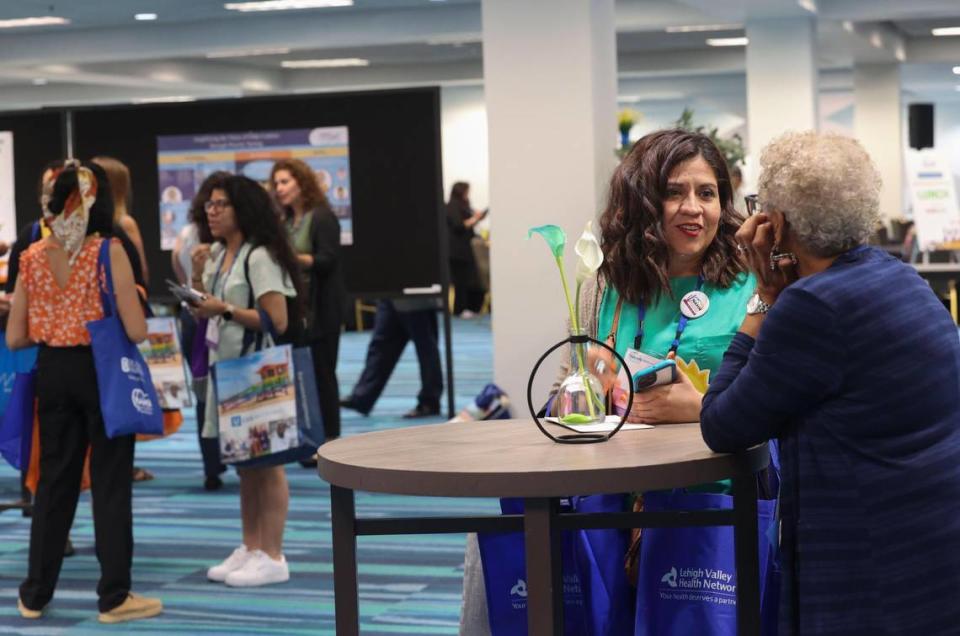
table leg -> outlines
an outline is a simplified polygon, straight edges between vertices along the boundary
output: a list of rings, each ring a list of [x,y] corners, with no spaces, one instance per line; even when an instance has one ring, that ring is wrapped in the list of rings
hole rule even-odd
[[[524,526],[527,582],[528,635],[533,636],[559,636],[563,634],[563,608],[561,554],[561,535],[556,522],[559,512],[559,503],[558,499],[538,498],[527,498],[525,502]]]
[[[354,494],[352,490],[331,485],[332,537],[336,632],[340,636],[359,636],[358,586],[357,573]]]
[[[758,544],[757,496],[756,479],[753,474],[733,477],[735,554],[737,578],[737,632],[739,636],[760,636],[760,600]]]

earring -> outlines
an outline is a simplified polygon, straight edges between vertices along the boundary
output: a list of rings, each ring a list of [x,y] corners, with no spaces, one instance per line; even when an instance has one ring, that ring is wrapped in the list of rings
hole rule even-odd
[[[770,254],[770,267],[771,271],[776,271],[779,261],[783,259],[789,259],[791,265],[796,266],[798,262],[798,260],[795,254],[791,252],[780,252],[780,248],[779,243],[775,243]]]

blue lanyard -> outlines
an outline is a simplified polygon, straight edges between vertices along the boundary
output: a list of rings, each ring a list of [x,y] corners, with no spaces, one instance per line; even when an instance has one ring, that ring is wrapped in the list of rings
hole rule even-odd
[[[681,312],[681,314],[675,336],[667,355],[668,359],[675,356],[679,346],[681,337],[689,321],[688,317]],[[637,330],[634,341],[634,349],[639,351],[641,347],[643,336],[643,324],[645,317],[646,306],[642,301],[638,306],[638,323]],[[702,273],[698,276],[697,284],[694,291],[701,291],[704,281],[704,277]]]
[[[225,285],[238,259],[243,246],[241,247],[235,255],[233,260],[224,277],[224,289],[220,290],[223,292],[219,297],[216,293],[216,287],[219,279],[222,266],[227,254],[225,247],[223,254],[217,264],[211,286],[210,293],[221,300],[225,300]]]

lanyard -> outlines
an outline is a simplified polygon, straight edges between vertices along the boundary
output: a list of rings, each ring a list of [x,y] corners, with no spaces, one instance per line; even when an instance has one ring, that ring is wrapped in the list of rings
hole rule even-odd
[[[687,325],[689,318],[681,312],[676,333],[666,358],[674,358],[678,349],[681,337]],[[640,350],[643,337],[643,325],[646,309],[645,305],[642,301],[638,306],[638,323],[636,335],[634,341],[634,349]],[[704,281],[704,277],[702,273],[698,276],[697,284],[695,291],[701,291]]]
[[[226,248],[217,264],[211,286],[211,294],[219,298],[221,300],[225,300],[225,285],[239,257],[242,246],[235,255],[233,260],[224,277],[224,289],[220,290],[223,292],[220,296],[217,296],[216,289],[223,263],[227,254]]]

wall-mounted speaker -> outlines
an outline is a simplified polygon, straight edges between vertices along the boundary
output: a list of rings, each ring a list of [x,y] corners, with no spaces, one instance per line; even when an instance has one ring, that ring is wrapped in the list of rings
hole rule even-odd
[[[909,134],[909,141],[910,147],[915,149],[930,148],[934,147],[934,104],[930,103],[915,103],[908,106]]]

